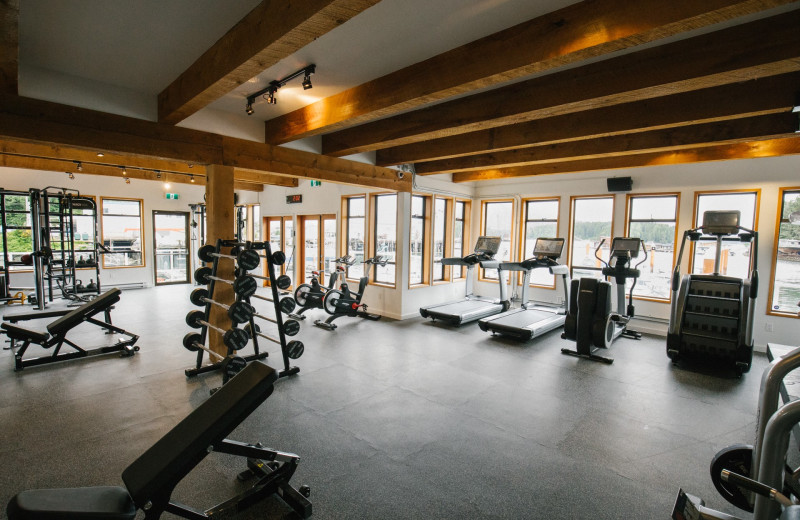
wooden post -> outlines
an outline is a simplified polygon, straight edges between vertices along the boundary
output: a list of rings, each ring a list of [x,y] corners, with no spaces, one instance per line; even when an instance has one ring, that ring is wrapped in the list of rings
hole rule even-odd
[[[0,0],[0,92],[12,95],[18,95],[18,38],[19,0]]]
[[[230,240],[234,239],[234,168],[229,166],[211,165],[207,167],[206,202],[206,212],[207,224],[206,243],[216,245],[217,239]],[[218,306],[212,305],[209,319],[210,323],[224,330],[228,330],[232,325],[226,311]],[[213,300],[229,305],[234,302],[235,296],[231,285],[223,283],[216,283],[214,289]],[[212,329],[208,331],[208,348],[224,356],[227,355],[227,348],[223,342],[222,335]],[[234,276],[234,260],[223,258],[218,263],[217,276],[227,279],[232,280]],[[221,251],[227,254],[229,250]]]

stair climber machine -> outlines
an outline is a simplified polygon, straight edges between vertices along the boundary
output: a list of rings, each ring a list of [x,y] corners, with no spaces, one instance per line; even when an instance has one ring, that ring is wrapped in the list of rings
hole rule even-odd
[[[564,238],[537,238],[532,257],[521,262],[500,264],[503,270],[511,272],[524,272],[521,299],[521,307],[479,320],[479,326],[482,330],[509,336],[526,341],[539,336],[564,325],[568,309],[570,280],[568,267],[558,264],[557,259],[561,256],[564,244]],[[561,276],[564,293],[564,305],[559,307],[535,306],[528,298],[529,284],[532,273],[537,268],[548,269],[552,275]]]
[[[706,211],[703,216],[703,225],[697,229],[686,230],[672,278],[672,299],[667,344],[667,355],[675,365],[683,358],[693,358],[706,363],[715,359],[732,365],[739,375],[749,371],[752,362],[753,344],[753,323],[758,284],[757,260],[758,240],[757,232],[740,226],[740,211]],[[713,274],[687,274],[680,278],[680,267],[686,240],[693,241],[716,240],[716,251]],[[720,275],[720,269],[723,241],[752,243],[752,269],[748,279]]]
[[[604,276],[613,278],[616,286],[617,312],[612,311],[610,282],[593,278],[583,278],[571,281],[570,305],[562,338],[576,342],[576,350],[562,348],[561,353],[609,364],[613,363],[613,359],[594,354],[598,348],[608,348],[615,339],[621,336],[633,339],[641,339],[641,334],[626,327],[634,315],[632,296],[636,281],[640,274],[638,267],[647,260],[647,253],[644,243],[640,238],[618,237],[613,239],[609,262],[604,262],[598,253],[606,239],[602,239],[595,251],[595,257],[606,266],[600,270]],[[630,267],[631,261],[637,257],[640,249],[644,252],[644,257],[634,268]],[[625,285],[627,279],[634,279],[628,294],[627,309],[625,303]]]
[[[446,265],[466,267],[466,294],[464,299],[420,308],[420,315],[425,318],[431,317],[433,321],[438,319],[452,325],[457,326],[506,311],[511,307],[507,295],[505,272],[501,266],[501,262],[494,259],[501,242],[501,237],[480,236],[477,241],[474,252],[462,258],[444,258],[441,264]],[[500,294],[500,299],[495,299],[479,296],[473,294],[473,271],[477,264],[486,269],[497,269]]]

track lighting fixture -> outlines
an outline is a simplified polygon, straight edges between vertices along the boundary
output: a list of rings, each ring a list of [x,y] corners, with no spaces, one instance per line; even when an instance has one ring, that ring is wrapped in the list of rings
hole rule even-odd
[[[125,166],[121,167],[121,172],[123,176],[125,176],[127,175],[127,171]]]
[[[246,97],[246,113],[251,116],[254,112],[253,105],[258,97],[262,97],[270,104],[276,104],[277,100],[275,95],[277,90],[293,79],[303,75],[302,88],[307,90],[313,87],[310,76],[315,73],[315,65],[311,64],[303,68],[280,80],[274,80],[270,82],[268,86],[256,92],[251,94]]]
[[[190,182],[193,183],[195,182],[194,176],[192,175],[190,175]]]
[[[76,170],[79,172],[81,172],[83,171],[82,162],[80,161],[75,161],[76,166]]]
[[[104,157],[104,153],[102,152],[97,152],[97,157]]]
[[[126,184],[130,184],[130,178],[126,177],[124,179]]]
[[[64,172],[67,173],[69,179],[74,180],[75,178],[74,174],[70,172]]]
[[[156,175],[157,179],[161,179],[162,176],[160,171],[159,170],[155,170]]]

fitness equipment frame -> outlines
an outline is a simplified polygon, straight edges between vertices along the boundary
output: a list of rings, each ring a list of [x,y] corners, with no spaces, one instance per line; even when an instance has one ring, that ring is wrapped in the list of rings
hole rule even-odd
[[[561,348],[562,354],[583,358],[612,365],[614,359],[601,356],[594,353],[598,348],[608,348],[620,336],[639,340],[641,333],[628,329],[627,325],[634,316],[633,291],[640,273],[638,266],[645,262],[648,255],[643,240],[629,237],[615,237],[612,242],[609,262],[605,262],[598,253],[606,239],[602,239],[595,250],[595,257],[605,265],[600,272],[606,277],[614,277],[616,288],[617,312],[611,311],[611,282],[589,278],[582,278],[571,282],[570,305],[562,338],[576,342],[576,350]],[[629,278],[634,280],[629,291],[627,309],[625,303],[625,283]],[[640,249],[644,252],[644,258],[633,268],[629,267],[631,261],[637,257]],[[613,259],[614,266],[609,265]]]
[[[134,520],[137,510],[142,510],[146,520],[156,520],[166,512],[188,519],[226,518],[274,495],[305,520],[312,515],[312,505],[307,498],[310,494],[309,486],[291,487],[290,481],[300,461],[296,454],[265,448],[259,443],[244,443],[225,438],[272,394],[277,376],[275,370],[259,361],[249,365],[181,421],[122,472],[124,487],[112,486],[63,489],[46,489],[23,491],[11,499],[6,510],[9,520],[93,518],[99,520]],[[255,480],[252,486],[226,501],[204,510],[199,510],[172,500],[172,494],[177,485],[211,452],[246,458],[246,469],[237,476],[240,481]]]
[[[739,226],[741,212],[737,211],[706,211],[703,216],[703,223],[701,227],[685,231],[679,255],[672,277],[672,298],[667,343],[667,355],[675,365],[683,358],[719,359],[732,364],[739,375],[749,371],[752,362],[753,344],[753,325],[756,299],[758,291],[758,232]],[[686,241],[694,242],[712,239],[717,243],[713,275],[685,274],[681,280],[680,267]],[[744,279],[720,275],[720,267],[723,241],[751,243],[752,267],[749,278]]]
[[[122,357],[132,357],[140,347],[134,345],[140,337],[111,324],[109,318],[104,322],[93,317],[103,311],[107,317],[110,307],[120,300],[120,290],[115,288],[63,315],[47,325],[47,334],[6,322],[2,323],[2,328],[11,340],[11,349],[15,348],[15,341],[22,341],[22,345],[15,353],[15,370],[20,371],[26,367],[120,351]],[[86,350],[65,337],[73,328],[85,322],[91,323],[105,329],[109,333],[128,335],[128,340],[121,340],[115,344]],[[55,347],[52,355],[29,359],[23,359],[25,353],[32,342],[46,349]],[[65,343],[76,351],[68,353],[59,353]]]
[[[433,321],[438,319],[452,325],[457,326],[509,310],[510,304],[507,295],[505,273],[500,261],[494,260],[501,242],[501,237],[480,236],[477,241],[474,252],[461,258],[443,258],[441,264],[466,267],[465,299],[432,305],[420,308],[420,313],[423,318],[431,317]],[[497,269],[500,299],[493,299],[473,294],[473,276],[474,268],[478,264],[485,269]]]
[[[342,316],[357,317],[373,321],[381,320],[381,316],[367,312],[367,305],[360,303],[369,282],[371,267],[376,265],[385,266],[389,258],[379,255],[362,261],[365,266],[364,275],[360,278],[358,292],[350,291],[347,281],[342,281],[339,289],[331,289],[326,292],[323,298],[322,307],[331,316],[324,321],[315,319],[314,325],[327,330],[335,330],[338,326],[332,322]]]
[[[323,300],[327,292],[335,289],[339,277],[344,271],[344,266],[353,266],[357,260],[349,255],[334,259],[335,268],[329,273],[329,278],[327,286],[324,286],[319,283],[319,271],[312,271],[310,283],[301,284],[294,290],[294,300],[302,308],[297,312],[290,315],[291,318],[303,320],[307,317],[302,314],[307,310],[314,309],[323,309]]]
[[[569,304],[569,287],[570,283],[569,268],[556,262],[563,252],[564,238],[536,238],[532,257],[521,262],[505,262],[501,264],[502,269],[509,272],[523,272],[521,299],[521,307],[479,320],[481,330],[513,337],[525,341],[542,335],[564,325]],[[550,273],[561,277],[564,294],[564,304],[559,307],[536,306],[528,297],[530,288],[529,284],[532,273],[537,268],[548,269]]]

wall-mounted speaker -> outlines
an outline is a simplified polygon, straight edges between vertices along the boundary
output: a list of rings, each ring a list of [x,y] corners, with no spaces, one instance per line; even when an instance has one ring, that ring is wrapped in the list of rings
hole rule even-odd
[[[632,177],[616,177],[614,178],[607,178],[607,187],[609,192],[626,192],[632,190]]]

